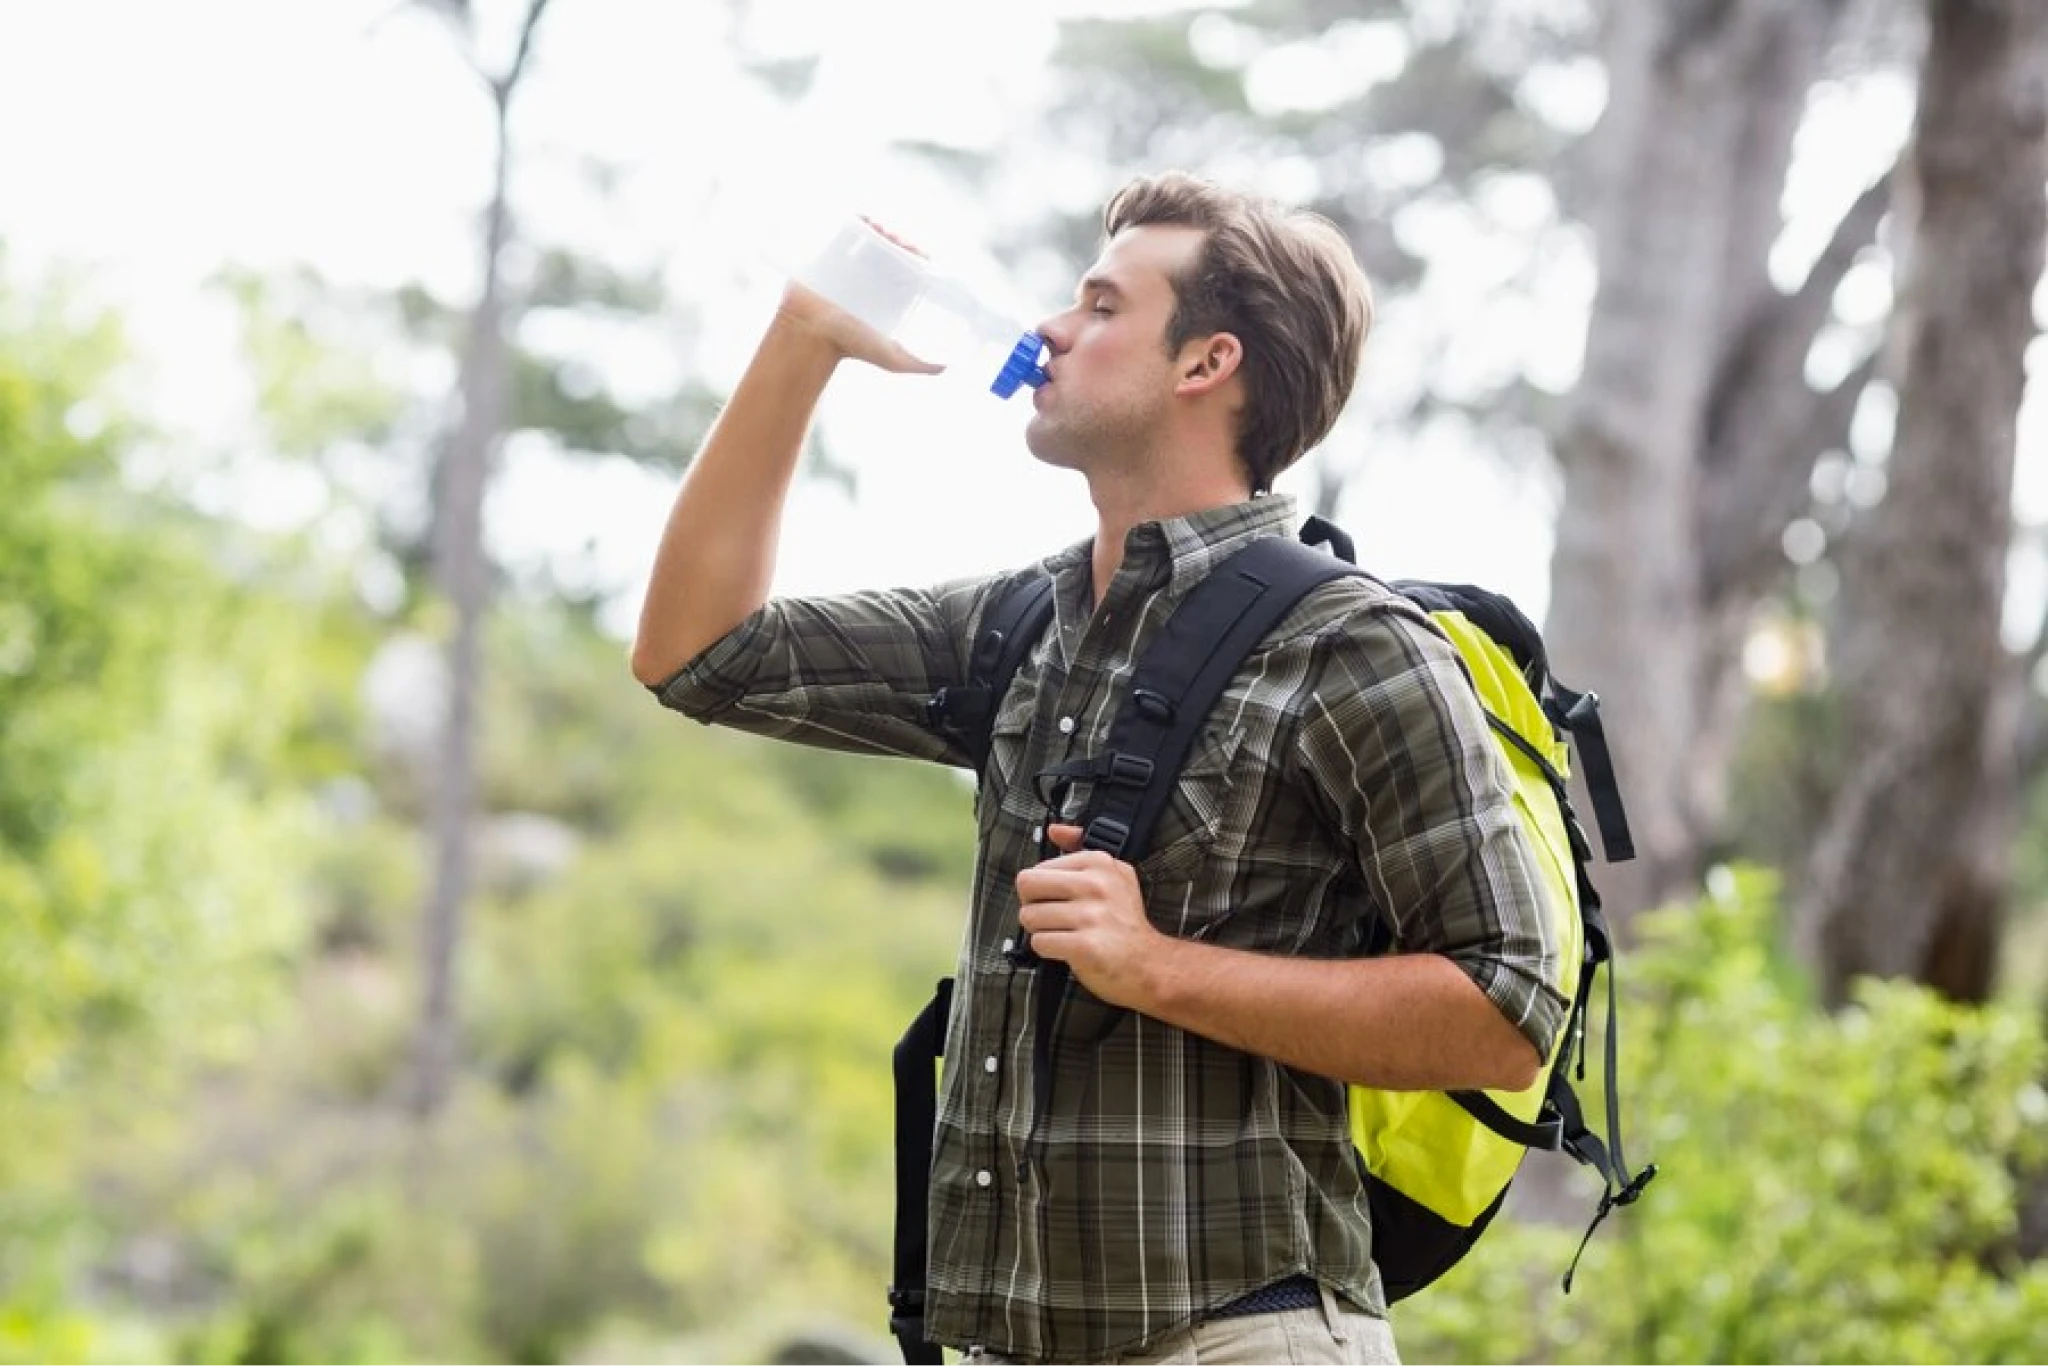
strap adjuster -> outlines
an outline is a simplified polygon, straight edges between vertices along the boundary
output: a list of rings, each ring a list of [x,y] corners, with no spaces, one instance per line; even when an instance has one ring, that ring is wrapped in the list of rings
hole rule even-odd
[[[1154,771],[1153,761],[1140,755],[1127,754],[1119,751],[1108,756],[1107,770],[1104,780],[1110,784],[1142,787],[1151,781]]]
[[[1128,823],[1105,816],[1099,816],[1090,822],[1084,833],[1083,847],[1107,853],[1113,856],[1120,855],[1131,833]]]
[[[970,668],[978,676],[986,675],[993,670],[1000,659],[1005,641],[1005,634],[999,629],[991,628],[984,632],[977,644],[971,659]]]
[[[1175,715],[1175,707],[1172,701],[1165,695],[1149,689],[1137,688],[1132,693],[1131,700],[1139,714],[1158,725],[1171,725]]]
[[[927,726],[934,730],[963,731],[982,725],[988,718],[992,699],[988,688],[980,685],[941,686],[924,701]]]

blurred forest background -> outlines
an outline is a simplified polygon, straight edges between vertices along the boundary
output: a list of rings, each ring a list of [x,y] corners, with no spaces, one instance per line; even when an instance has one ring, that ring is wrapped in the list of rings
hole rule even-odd
[[[891,1043],[955,953],[971,861],[971,792],[957,774],[780,749],[666,716],[627,675],[622,632],[638,583],[507,543],[489,514],[510,451],[541,449],[595,480],[647,469],[653,517],[721,397],[695,272],[549,235],[538,224],[631,215],[604,147],[569,148],[519,111],[557,43],[641,43],[579,0],[369,5],[361,44],[441,44],[451,86],[492,132],[465,221],[467,273],[369,291],[299,268],[222,262],[208,296],[233,312],[248,420],[196,439],[159,412],[93,265],[11,257],[0,199],[0,1359],[15,1361],[887,1360]],[[2048,1360],[2048,519],[2042,268],[2048,189],[2048,6],[2021,0],[1248,0],[1232,5],[1065,6],[1033,95],[889,151],[984,214],[974,230],[1025,289],[1058,300],[1094,251],[1095,205],[1131,171],[1185,165],[1320,207],[1345,227],[1378,284],[1382,315],[1354,411],[1286,487],[1373,541],[1381,519],[1425,524],[1452,565],[1538,523],[1550,549],[1539,598],[1560,674],[1602,693],[1644,857],[1601,878],[1625,945],[1619,984],[1629,1157],[1664,1170],[1648,1197],[1601,1227],[1567,1297],[1557,1285],[1596,1195],[1534,1161],[1525,1198],[1454,1275],[1395,1314],[1408,1360],[1989,1362]],[[763,100],[801,110],[830,58],[778,4],[693,0],[729,69]],[[1478,451],[1515,490],[1513,524],[1383,496],[1388,469]],[[283,471],[320,512],[282,531],[221,493]],[[822,429],[807,472],[859,501],[861,455]],[[0,41],[33,55],[35,9],[0,17]],[[861,11],[916,36],[920,19],[878,0]],[[746,138],[712,114],[669,137]],[[0,139],[63,139],[60,114]]]

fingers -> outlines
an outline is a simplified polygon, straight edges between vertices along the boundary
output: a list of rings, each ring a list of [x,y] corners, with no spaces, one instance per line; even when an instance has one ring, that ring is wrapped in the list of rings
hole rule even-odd
[[[1046,901],[1074,900],[1098,890],[1084,870],[1042,864],[1022,870],[1017,875],[1016,884],[1021,902],[1027,904]]]
[[[882,355],[875,358],[874,362],[882,368],[893,372],[935,375],[943,372],[945,366],[924,360],[897,343],[890,342]]]
[[[1047,953],[1046,945],[1079,944],[1090,935],[1112,929],[1116,919],[1098,903],[1087,901],[1055,901],[1034,903],[1020,908],[1019,924],[1031,937],[1031,949],[1041,957],[1067,958],[1066,952]]]
[[[1074,933],[1053,929],[1032,930],[1032,952],[1042,959],[1057,962],[1072,963],[1083,944],[1082,936]]]
[[[829,343],[841,357],[864,362],[892,373],[936,375],[946,367],[921,358],[900,343],[798,281],[792,280],[786,285],[777,311],[784,319]]]
[[[918,246],[866,215],[860,215],[862,221],[880,235],[904,250],[920,257],[925,257],[926,253]]]

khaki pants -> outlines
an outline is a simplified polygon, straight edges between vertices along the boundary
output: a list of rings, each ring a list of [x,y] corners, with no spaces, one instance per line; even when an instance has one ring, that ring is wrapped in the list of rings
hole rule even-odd
[[[1324,1287],[1321,1306],[1211,1320],[1180,1329],[1143,1348],[1106,1358],[1100,1366],[1153,1366],[1165,1363],[1187,1363],[1202,1366],[1270,1366],[1329,1362],[1341,1366],[1379,1366],[1400,1361],[1388,1322],[1356,1309]],[[963,1355],[964,1366],[1004,1366],[1022,1361],[976,1348]]]

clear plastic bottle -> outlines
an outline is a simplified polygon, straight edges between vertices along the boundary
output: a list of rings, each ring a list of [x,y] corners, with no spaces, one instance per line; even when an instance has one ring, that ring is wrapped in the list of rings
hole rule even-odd
[[[987,302],[969,283],[936,267],[932,261],[892,241],[863,218],[850,217],[819,251],[793,274],[796,280],[919,356],[1001,398],[1045,382],[1043,337]]]

